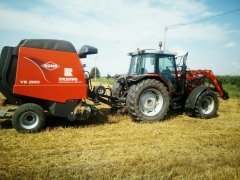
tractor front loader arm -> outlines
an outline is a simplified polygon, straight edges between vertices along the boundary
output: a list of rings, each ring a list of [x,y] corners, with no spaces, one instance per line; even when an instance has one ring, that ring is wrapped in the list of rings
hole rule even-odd
[[[207,70],[205,75],[206,77],[206,78],[210,79],[212,83],[215,87],[218,92],[222,98],[222,99],[226,100],[230,98],[229,97],[228,93],[224,90],[222,86],[219,82],[217,78],[213,73],[211,70]]]
[[[222,86],[215,75],[213,74],[212,70],[191,70],[191,74],[192,74],[191,78],[195,79],[200,78],[204,78],[209,79],[214,86],[216,90],[220,95],[222,99],[226,100],[230,98],[229,97],[228,93],[224,90]]]

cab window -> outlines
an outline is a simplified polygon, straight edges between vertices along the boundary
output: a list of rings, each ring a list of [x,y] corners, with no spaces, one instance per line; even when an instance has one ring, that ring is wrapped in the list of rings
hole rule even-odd
[[[154,54],[144,54],[143,56],[142,54],[141,63],[142,61],[141,70],[141,74],[146,74],[155,73],[155,65],[156,55]]]
[[[174,57],[172,56],[160,56],[158,60],[159,62],[159,70],[160,74],[167,75],[172,78],[175,77],[176,77],[176,72],[175,68]]]

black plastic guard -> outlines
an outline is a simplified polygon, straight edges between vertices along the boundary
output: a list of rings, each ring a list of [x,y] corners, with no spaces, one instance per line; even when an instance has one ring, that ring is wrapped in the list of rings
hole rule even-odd
[[[53,102],[49,107],[50,113],[54,116],[69,118],[67,117],[72,113],[73,113],[74,110],[77,105],[78,105],[79,101],[77,100],[70,100],[65,103],[61,103]]]
[[[17,65],[17,53],[18,49],[17,47],[13,47],[5,46],[2,50],[0,57],[0,91],[7,99],[8,103],[13,104],[21,104],[21,100],[18,99],[13,93],[13,87],[15,82]]]

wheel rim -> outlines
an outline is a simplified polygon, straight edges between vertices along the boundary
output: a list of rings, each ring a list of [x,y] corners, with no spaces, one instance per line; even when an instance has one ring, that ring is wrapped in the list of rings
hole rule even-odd
[[[98,93],[99,95],[103,95],[104,93],[104,89],[103,88],[99,88]]]
[[[201,110],[203,114],[210,114],[214,109],[215,104],[214,100],[211,96],[207,96],[203,98],[201,105]]]
[[[20,116],[20,125],[25,129],[31,129],[35,128],[38,124],[39,123],[39,119],[38,115],[35,112],[29,111],[24,113]]]
[[[163,97],[161,93],[161,92],[156,89],[149,89],[145,91],[141,94],[139,101],[139,106],[142,113],[147,116],[154,116],[160,112],[163,106]]]

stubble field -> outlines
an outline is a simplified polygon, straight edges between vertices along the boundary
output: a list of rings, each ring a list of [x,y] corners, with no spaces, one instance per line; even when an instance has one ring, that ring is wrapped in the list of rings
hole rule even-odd
[[[180,179],[240,179],[240,99],[231,99],[227,101],[220,100],[220,105],[217,117],[210,120],[206,120],[188,117],[182,110],[170,111],[163,122],[149,123],[137,123],[132,121],[130,117],[126,116],[113,116],[108,114],[108,107],[103,105],[98,107],[104,116],[98,119],[92,119],[87,122],[77,122],[71,123],[66,120],[57,118],[48,118],[46,130],[40,133],[34,134],[22,134],[17,132],[13,129],[9,120],[1,120],[0,123],[0,179],[92,179]],[[104,124],[102,119],[107,120]]]

